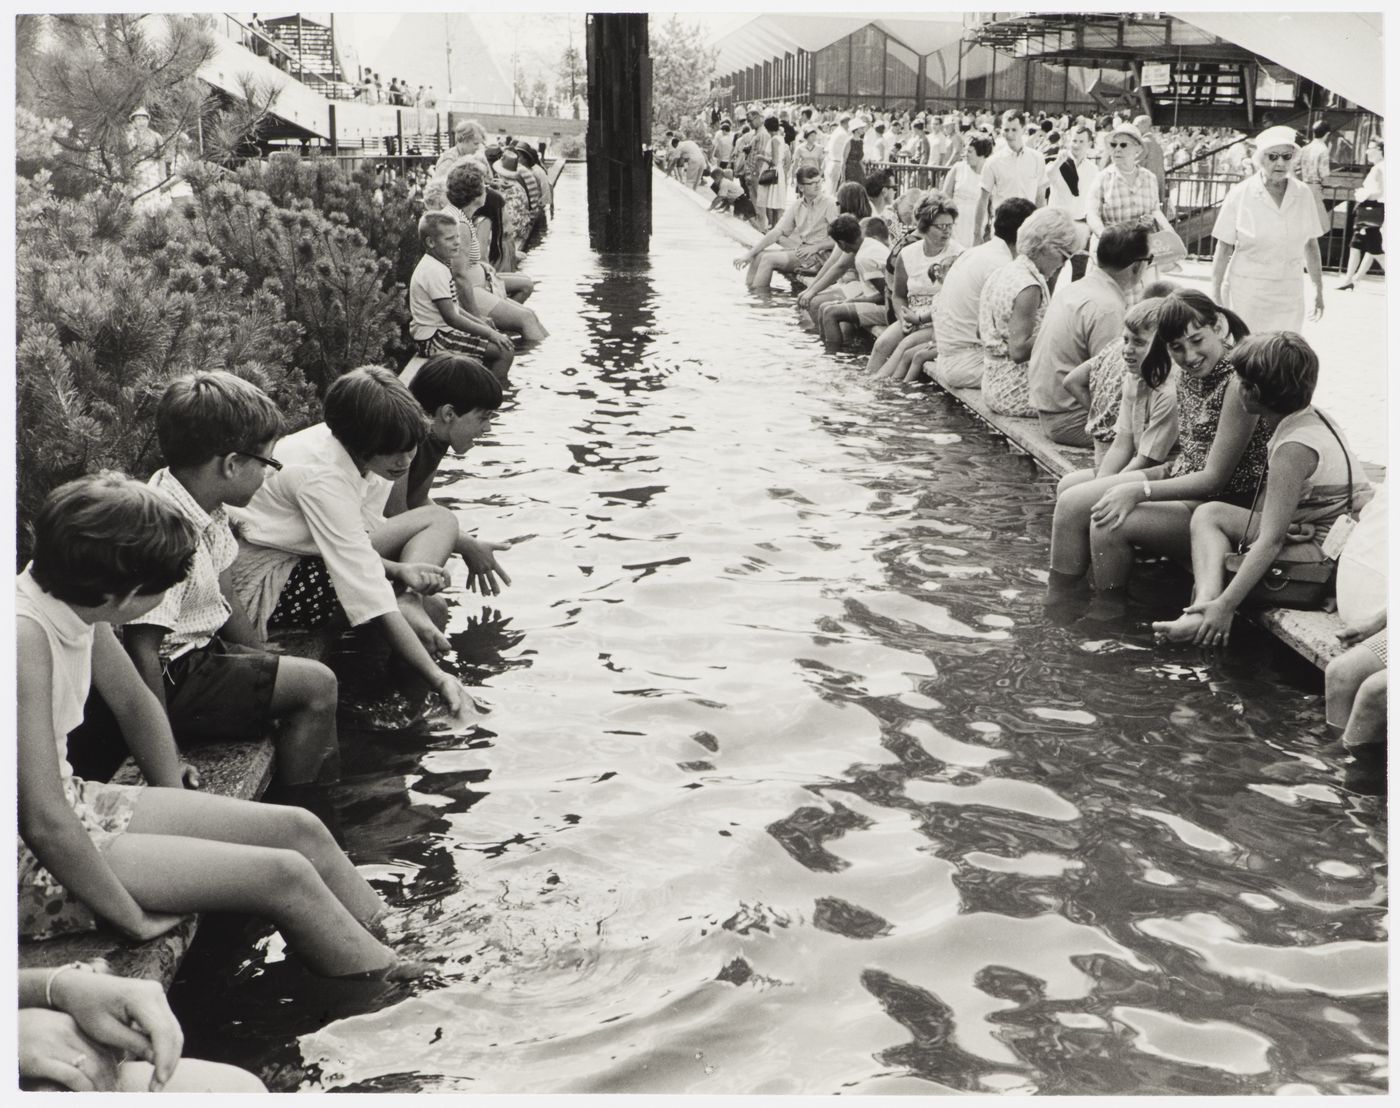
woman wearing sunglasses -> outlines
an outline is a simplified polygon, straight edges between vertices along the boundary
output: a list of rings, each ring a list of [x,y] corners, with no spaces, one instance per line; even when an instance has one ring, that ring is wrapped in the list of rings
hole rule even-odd
[[[1314,289],[1310,320],[1320,319],[1324,309],[1319,236],[1324,233],[1311,192],[1293,173],[1300,157],[1294,129],[1277,125],[1264,131],[1256,138],[1254,160],[1257,171],[1232,186],[1221,207],[1212,232],[1216,240],[1212,280],[1214,298],[1240,315],[1254,333],[1282,330],[1301,331],[1304,313],[1304,292],[1299,272],[1305,267]]]
[[[1093,236],[1089,249],[1089,258],[1094,259],[1098,240],[1108,225],[1137,222],[1152,231],[1171,229],[1160,205],[1160,183],[1153,172],[1141,164],[1145,149],[1142,133],[1132,123],[1121,123],[1113,126],[1105,141],[1110,163],[1103,168],[1088,188],[1085,199],[1085,219]],[[1150,267],[1143,278],[1148,284],[1158,278],[1157,269]]]

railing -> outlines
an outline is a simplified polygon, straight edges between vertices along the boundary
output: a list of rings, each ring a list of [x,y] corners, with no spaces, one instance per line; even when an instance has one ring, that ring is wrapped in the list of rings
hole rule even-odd
[[[925,165],[903,162],[867,162],[863,164],[866,176],[879,172],[888,172],[892,177],[897,193],[902,193],[910,188],[918,188],[924,190],[941,187],[941,183],[952,167]]]
[[[273,37],[246,24],[229,14],[222,14],[225,37],[245,47],[257,56],[264,57],[276,68],[292,76],[324,96],[334,99],[350,99],[348,95],[333,95],[332,90],[344,90],[348,84],[334,72],[329,73],[307,66],[302,58],[294,54]]]

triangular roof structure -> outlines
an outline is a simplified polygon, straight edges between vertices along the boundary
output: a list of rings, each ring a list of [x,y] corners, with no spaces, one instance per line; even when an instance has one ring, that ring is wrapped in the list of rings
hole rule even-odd
[[[514,90],[493,59],[486,43],[470,15],[461,13],[415,13],[402,16],[393,32],[365,63],[385,78],[399,77],[407,80],[411,86],[432,85],[441,100],[510,106],[515,104]]]
[[[852,15],[791,13],[786,12],[756,16],[719,36],[714,42],[719,50],[716,68],[721,73],[730,72],[802,49],[813,53],[872,23],[922,56],[930,54],[962,37],[964,17],[958,12],[904,13],[885,15],[875,13]]]

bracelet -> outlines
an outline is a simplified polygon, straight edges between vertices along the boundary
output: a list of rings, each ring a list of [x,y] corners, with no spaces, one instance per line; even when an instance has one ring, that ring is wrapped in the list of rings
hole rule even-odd
[[[91,972],[95,972],[93,967],[89,963],[75,962],[66,963],[54,968],[50,973],[46,981],[44,993],[45,1007],[53,1009],[52,989],[54,982],[63,971],[68,970]]]

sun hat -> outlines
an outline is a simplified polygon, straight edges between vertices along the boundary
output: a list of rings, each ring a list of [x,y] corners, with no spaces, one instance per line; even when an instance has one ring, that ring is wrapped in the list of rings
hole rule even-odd
[[[867,128],[870,124],[864,117],[857,115],[850,120],[850,126],[852,130],[859,128]]]
[[[1283,125],[1276,125],[1265,129],[1254,138],[1256,149],[1265,150],[1275,147],[1286,146],[1297,148],[1297,137],[1296,132],[1293,128]]]
[[[150,112],[143,106],[138,106],[129,114],[129,120],[133,120],[138,116],[143,116],[150,120]]]
[[[1130,123],[1123,122],[1116,125],[1111,129],[1110,136],[1122,134],[1134,140],[1141,147],[1145,145],[1143,137],[1140,131]]]

